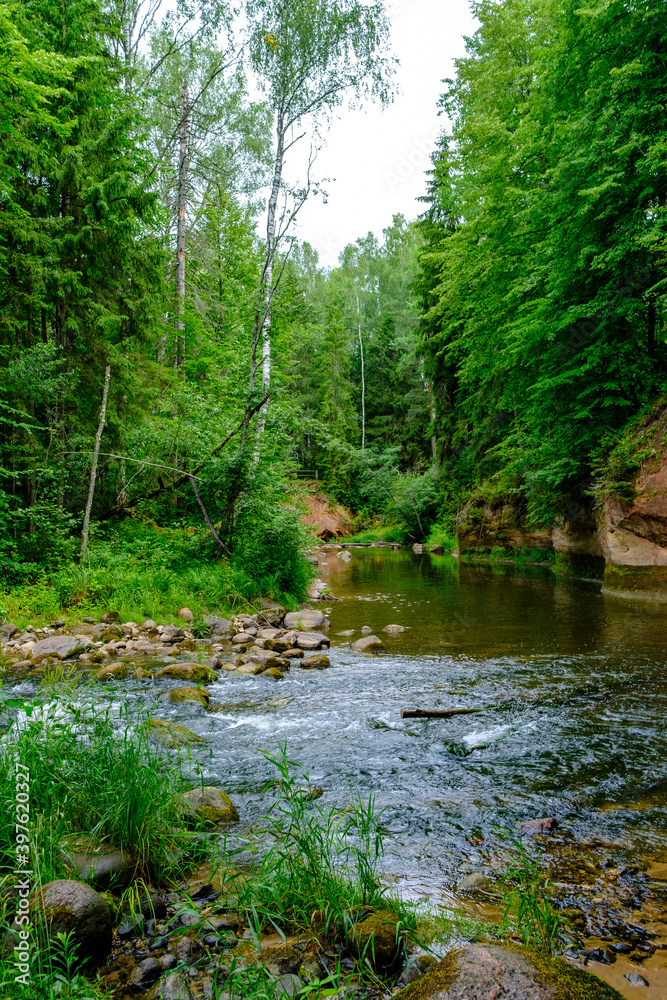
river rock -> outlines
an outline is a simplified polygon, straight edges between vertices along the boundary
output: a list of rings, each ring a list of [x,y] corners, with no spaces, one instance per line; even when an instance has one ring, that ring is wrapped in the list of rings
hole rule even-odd
[[[90,642],[77,636],[62,635],[54,636],[35,642],[30,653],[30,657],[34,663],[48,656],[56,657],[61,660],[83,652],[90,647]]]
[[[262,676],[270,677],[272,679],[276,681],[284,678],[284,674],[279,668],[275,667],[268,667],[262,671]]]
[[[209,627],[212,634],[216,635],[221,634],[229,634],[231,631],[232,624],[230,620],[219,616],[205,616],[204,621]]]
[[[649,981],[639,974],[634,972],[629,972],[624,974],[624,977],[631,985],[649,987]]]
[[[293,647],[283,651],[281,655],[287,659],[300,658],[304,656],[304,651],[297,647]]]
[[[179,969],[170,973],[162,979],[154,986],[150,990],[146,995],[146,1000],[193,1000],[193,998],[188,981],[185,976]]]
[[[349,940],[351,949],[357,958],[367,959],[376,970],[386,969],[393,965],[403,950],[403,941],[399,924],[393,916],[387,913],[378,912],[366,917],[361,921],[353,925],[350,931]]]
[[[185,607],[180,609],[178,613],[178,617],[182,620],[188,623],[194,621],[194,614],[189,608]]]
[[[194,813],[207,822],[216,824],[221,823],[232,824],[238,822],[239,818],[238,811],[227,794],[214,786],[205,786],[201,788],[195,788],[182,794],[181,798],[187,810]]]
[[[169,693],[168,697],[171,702],[178,703],[193,703],[198,704],[204,707],[208,706],[210,699],[209,693],[201,689],[188,686],[172,689]]]
[[[95,673],[96,679],[102,681],[112,679],[125,679],[128,675],[129,668],[127,664],[119,662],[114,662],[103,667]]]
[[[410,984],[393,996],[400,1000],[486,1000],[504,997],[518,1000],[621,1000],[621,994],[589,973],[570,965],[562,959],[514,948],[492,945],[472,944],[452,951],[417,982]]]
[[[418,554],[422,554],[424,551],[424,545],[421,543],[414,543],[412,547],[414,553]]]
[[[84,835],[80,837],[65,838],[60,845],[62,855],[66,865],[77,873],[79,877],[92,884],[95,889],[107,889],[112,884],[125,886],[129,883],[133,871],[130,860],[124,852]]]
[[[384,651],[385,648],[381,640],[376,635],[367,635],[352,643],[350,649],[356,652],[365,652]]]
[[[352,558],[351,553],[347,550],[342,550],[336,553],[337,558],[343,562],[349,562]]]
[[[146,631],[152,631],[156,629],[157,625],[155,621],[149,618],[148,618],[142,623],[141,628]]]
[[[78,946],[78,955],[83,959],[98,963],[104,959],[111,949],[112,933],[112,916],[105,898],[87,884],[72,880],[55,880],[44,885],[33,894],[32,901],[34,910],[41,915],[48,935],[53,940],[60,933],[73,932],[73,939]]]
[[[168,624],[163,626],[160,635],[160,639],[163,644],[170,645],[182,642],[186,638],[183,629]]]
[[[361,634],[363,635],[367,635],[372,634],[373,631],[371,627],[365,625],[361,627]]]
[[[139,962],[133,970],[128,980],[127,985],[131,991],[146,989],[159,978],[163,971],[161,967],[155,959],[149,957]]]
[[[297,634],[296,641],[296,645],[300,648],[307,650],[317,649],[330,646],[330,641],[326,635],[316,632],[302,632]]]
[[[235,634],[232,639],[232,644],[246,644],[254,642],[255,635],[252,633],[243,631]]]
[[[300,631],[305,631],[319,628],[327,622],[327,620],[322,612],[317,610],[303,610],[296,612],[286,614],[283,623],[285,628],[290,629],[296,629]]]
[[[273,985],[274,989],[274,993],[277,998],[282,997],[294,997],[305,986],[302,981],[296,974],[284,974],[276,979]]]
[[[384,632],[391,635],[396,635],[405,632],[405,627],[401,625],[394,624],[390,624],[383,628]]]
[[[159,743],[166,748],[170,749],[188,745],[192,743],[201,743],[205,742],[203,738],[185,727],[171,721],[157,718],[152,718],[149,723],[150,729],[150,735]]]
[[[113,623],[121,621],[121,614],[117,611],[109,611],[104,613],[101,617],[101,622],[106,623]]]
[[[444,548],[441,544],[431,545],[429,551],[433,554],[440,555],[444,554]]]
[[[517,823],[517,826],[521,833],[530,835],[539,834],[550,832],[558,827],[558,821],[553,817],[547,817]]]
[[[202,664],[192,663],[176,663],[169,664],[156,672],[155,676],[192,681],[196,683],[214,681],[218,678],[215,672],[211,667]]]
[[[484,890],[489,888],[491,883],[487,876],[480,872],[473,872],[462,879],[458,886],[459,890]]]
[[[325,669],[331,667],[329,657],[324,654],[317,654],[312,656],[306,657],[298,661],[297,666],[303,669]]]

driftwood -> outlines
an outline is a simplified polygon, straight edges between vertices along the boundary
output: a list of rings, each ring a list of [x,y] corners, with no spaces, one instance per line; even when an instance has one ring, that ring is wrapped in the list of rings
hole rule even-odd
[[[162,494],[177,488],[189,482],[193,485],[193,479],[209,460],[219,453],[222,449],[243,427],[246,419],[247,414],[244,418],[204,460],[190,472],[185,472],[169,483],[165,483],[159,478],[160,485],[157,489],[145,494],[137,496],[132,499],[121,504],[117,504],[100,517],[100,520],[105,520],[117,515],[139,502],[155,499]],[[250,410],[249,418],[255,415],[269,398],[268,393],[261,402]]]
[[[456,715],[473,713],[482,711],[482,709],[468,708],[454,708],[450,709],[406,709],[401,711],[401,718],[448,718]]]

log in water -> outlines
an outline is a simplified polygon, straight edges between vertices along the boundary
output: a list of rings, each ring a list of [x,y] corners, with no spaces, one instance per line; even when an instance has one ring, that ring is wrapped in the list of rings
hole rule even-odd
[[[483,709],[473,708],[453,708],[451,709],[406,709],[401,711],[401,718],[448,718],[452,716],[463,714],[468,714],[483,711]]]

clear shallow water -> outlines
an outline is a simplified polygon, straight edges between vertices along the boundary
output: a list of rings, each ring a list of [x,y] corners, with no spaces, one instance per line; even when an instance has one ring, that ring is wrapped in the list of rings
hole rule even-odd
[[[338,600],[329,604],[332,669],[321,671],[292,670],[278,684],[265,677],[223,675],[209,687],[212,711],[164,700],[165,690],[183,682],[122,680],[110,697],[128,696],[131,708],[178,721],[206,738],[205,748],[192,751],[204,767],[206,779],[225,788],[234,797],[246,825],[256,820],[264,805],[263,785],[276,773],[258,750],[276,751],[281,743],[324,792],[325,801],[342,802],[352,789],[375,794],[389,832],[384,868],[410,896],[446,894],[466,872],[489,864],[499,827],[513,829],[518,820],[554,815],[578,842],[604,841],[626,858],[667,860],[667,674],[666,670],[667,607],[603,596],[595,584],[560,579],[539,568],[459,564],[452,558],[374,549],[355,550],[348,564],[327,552],[322,570]],[[353,653],[340,631],[355,629],[354,640],[366,624],[384,639],[387,653],[367,656]],[[401,708],[478,708],[480,713],[436,720],[400,719]],[[380,632],[388,623],[404,624],[408,631],[397,637]],[[16,689],[28,695],[32,680]]]
[[[208,738],[211,752],[208,774],[236,795],[247,821],[261,808],[261,787],[273,771],[256,750],[274,750],[285,740],[290,757],[308,769],[311,781],[323,787],[326,799],[341,801],[352,788],[375,793],[389,832],[385,870],[426,891],[454,886],[463,873],[481,864],[496,827],[513,828],[518,820],[552,815],[580,841],[596,839],[617,844],[633,857],[667,857],[667,679],[665,667],[667,608],[603,596],[595,584],[562,580],[541,569],[462,564],[452,558],[370,549],[356,550],[347,565],[328,552],[322,568],[339,600],[329,605],[332,669],[306,672],[295,668],[277,685],[261,677],[224,678],[209,687],[212,699],[226,708],[206,714],[198,708],[179,706],[172,716]],[[388,653],[364,656],[350,652],[348,639],[335,634],[355,628],[354,640],[364,624],[383,636]],[[402,707],[458,707],[480,708],[480,713],[438,720],[400,719]],[[395,638],[379,631],[389,622],[407,626],[407,632]]]

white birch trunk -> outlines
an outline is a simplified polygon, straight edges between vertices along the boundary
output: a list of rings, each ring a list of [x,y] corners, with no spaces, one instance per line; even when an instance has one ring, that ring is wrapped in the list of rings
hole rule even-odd
[[[173,368],[177,367],[184,361],[185,347],[185,250],[186,216],[187,163],[188,147],[188,93],[187,78],[184,78],[181,97],[179,134],[180,138],[178,188],[177,262],[175,284],[175,341],[173,361]]]
[[[89,491],[84,516],[80,560],[83,561],[87,547],[91,512],[96,481],[96,476],[101,439],[105,424],[107,402],[111,368],[107,366],[105,376],[99,424],[95,439],[94,446]]]

